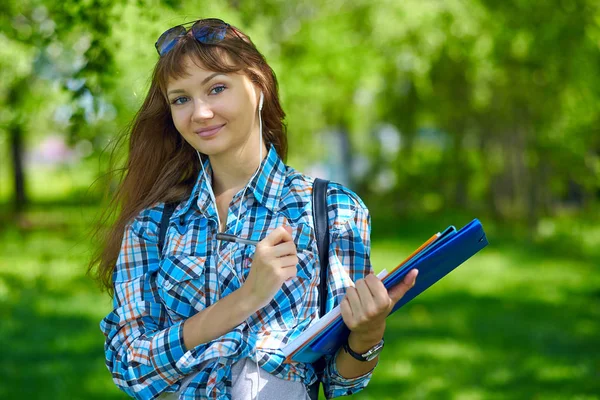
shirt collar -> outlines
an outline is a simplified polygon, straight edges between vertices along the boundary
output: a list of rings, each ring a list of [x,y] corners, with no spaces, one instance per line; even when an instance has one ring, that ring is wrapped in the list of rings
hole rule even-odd
[[[257,201],[272,212],[277,212],[286,177],[286,169],[285,165],[278,155],[275,147],[271,145],[267,155],[261,164],[259,172],[249,183],[247,191],[252,192]]]
[[[204,174],[202,168],[199,171],[197,180],[188,199],[179,206],[174,212],[173,217],[179,217],[186,214],[195,202],[197,204],[200,212],[204,214],[213,202],[210,196],[209,187],[212,186],[212,168],[209,160],[207,157],[203,162],[204,170],[207,174]]]
[[[252,193],[257,201],[272,212],[278,211],[279,202],[284,185],[286,168],[276,151],[275,147],[271,145],[266,156],[261,164],[259,172],[248,184],[248,188],[247,193]],[[212,200],[210,194],[210,187],[212,187],[212,169],[208,157],[204,162],[205,175],[200,169],[196,183],[189,198],[175,210],[173,217],[178,217],[185,214],[196,202],[199,211],[205,215],[216,214],[216,206]]]

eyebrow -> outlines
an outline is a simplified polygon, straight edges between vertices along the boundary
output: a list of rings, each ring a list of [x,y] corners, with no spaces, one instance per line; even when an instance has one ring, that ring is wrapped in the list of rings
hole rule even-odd
[[[214,73],[205,78],[201,83],[201,85],[204,85],[215,77],[219,75],[227,76],[223,73],[217,72],[215,73]],[[172,94],[182,93],[186,93],[184,89],[175,89],[168,92],[167,95],[168,96]]]

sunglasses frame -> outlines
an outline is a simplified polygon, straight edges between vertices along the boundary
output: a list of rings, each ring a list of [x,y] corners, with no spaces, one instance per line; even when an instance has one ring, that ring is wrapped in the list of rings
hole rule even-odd
[[[226,35],[227,29],[231,28],[237,36],[241,38],[235,29],[229,24],[217,18],[208,18],[188,22],[175,26],[162,33],[155,43],[155,47],[160,57],[164,56],[174,47],[181,37],[185,36],[191,31],[194,38],[199,42],[205,44],[214,44],[223,40]],[[191,28],[185,28],[191,24]]]

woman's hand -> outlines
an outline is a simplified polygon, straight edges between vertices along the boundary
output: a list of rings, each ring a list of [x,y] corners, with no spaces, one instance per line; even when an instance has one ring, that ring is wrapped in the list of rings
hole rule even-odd
[[[296,249],[291,233],[293,228],[287,226],[280,226],[272,231],[270,234],[257,244],[250,271],[245,282],[242,287],[248,297],[248,301],[253,301],[258,310],[268,304],[273,298],[284,282],[295,277],[297,272],[296,267],[298,260]]]
[[[355,287],[348,287],[346,294],[341,304],[341,311],[343,319],[346,325],[352,332],[349,339],[350,348],[356,351],[369,348],[380,341],[383,336],[386,318],[392,310],[394,306],[415,283],[418,270],[412,270],[404,277],[403,281],[388,291],[379,278],[372,274],[355,282]]]

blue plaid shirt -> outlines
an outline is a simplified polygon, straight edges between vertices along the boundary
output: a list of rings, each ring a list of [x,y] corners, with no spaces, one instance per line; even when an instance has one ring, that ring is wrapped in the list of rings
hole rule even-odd
[[[275,228],[285,223],[292,227],[298,256],[297,277],[284,283],[271,302],[225,335],[187,350],[183,341],[183,321],[240,288],[251,267],[255,247],[216,241],[218,218],[216,206],[210,197],[208,187],[212,175],[209,161],[205,162],[209,182],[201,172],[189,199],[178,205],[169,221],[162,256],[158,249],[159,226],[164,205],[160,203],[141,212],[126,228],[114,275],[114,310],[101,321],[101,328],[106,338],[105,347],[106,363],[116,384],[129,395],[141,399],[153,399],[162,393],[179,391],[181,380],[191,373],[196,375],[182,393],[182,399],[230,399],[231,364],[246,357],[259,362],[262,369],[280,378],[311,384],[317,379],[313,366],[301,363],[286,364],[280,349],[304,330],[318,315],[319,264],[311,201],[313,179],[286,166],[272,146],[257,175],[251,180],[243,199],[241,190],[233,199],[228,212],[225,232],[256,240],[262,240]],[[330,236],[327,312],[340,303],[348,286],[372,272],[370,261],[370,219],[367,208],[356,194],[339,184],[330,182],[327,195]],[[367,385],[373,371],[354,379],[343,378],[337,370],[334,357],[328,357],[323,383],[326,396],[333,397],[355,393]],[[238,230],[234,232],[240,207]]]

